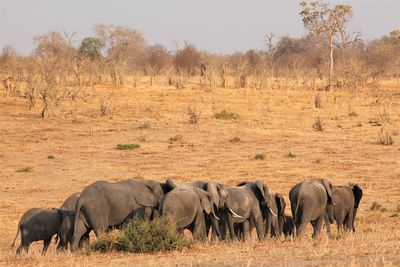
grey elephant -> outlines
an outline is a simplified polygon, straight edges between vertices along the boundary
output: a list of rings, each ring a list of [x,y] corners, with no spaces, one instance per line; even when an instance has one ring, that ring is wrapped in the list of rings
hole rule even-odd
[[[266,218],[265,220],[266,228],[266,233],[271,235],[269,236],[274,237],[279,237],[282,235],[283,231],[283,226],[286,219],[285,218],[285,213],[286,203],[282,195],[278,193],[272,194],[272,196],[273,201],[272,204],[272,210],[277,216],[272,215],[271,212],[264,213]]]
[[[279,221],[280,229],[282,229],[282,233],[283,233],[285,237],[294,236],[294,232],[295,226],[293,217],[288,215],[284,215],[284,220],[281,220]]]
[[[206,229],[205,214],[216,216],[213,206],[212,206],[210,197],[208,193],[202,189],[198,188],[190,188],[182,189],[178,188],[169,192],[163,199],[160,210],[162,216],[167,216],[171,217],[178,231],[182,231],[186,228],[192,231],[194,239],[203,240],[207,237]]]
[[[150,180],[127,179],[123,181],[112,183],[104,181],[98,181],[86,187],[81,193],[76,206],[75,213],[74,233],[72,240],[72,250],[76,250],[83,235],[92,228],[97,237],[102,232],[113,227],[118,227],[129,220],[135,218],[141,218],[149,220],[156,215],[156,211],[160,205],[161,200],[166,193],[172,190],[166,183]]]
[[[348,186],[333,186],[333,202],[336,204],[333,206],[328,206],[329,213],[333,213],[333,217],[337,224],[338,231],[346,230],[355,232],[355,226],[354,224],[358,207],[363,196],[363,192],[360,186],[356,184],[351,184]]]
[[[18,224],[18,228],[16,236],[11,246],[14,247],[16,239],[17,239],[20,232],[21,236],[21,241],[16,253],[20,254],[23,249],[28,252],[30,244],[33,242],[43,240],[44,244],[43,247],[42,254],[46,253],[51,241],[52,237],[59,234],[60,227],[62,223],[63,217],[63,211],[59,209],[49,209],[33,208],[26,211],[21,218]]]
[[[258,239],[261,240],[265,237],[265,227],[263,217],[263,210],[267,210],[276,216],[272,209],[273,205],[273,201],[272,196],[267,186],[259,180],[255,182],[242,182],[233,187],[226,187],[227,192],[227,196],[225,204],[226,212],[225,211],[226,218],[226,222],[221,222],[222,229],[227,227],[229,231],[229,237],[233,240],[236,238],[235,233],[235,224],[241,224],[244,239],[248,239],[250,236],[250,231],[251,225],[253,222],[257,232]]]
[[[72,243],[73,231],[74,233],[75,212],[76,204],[79,198],[80,193],[74,193],[67,198],[63,203],[60,208],[63,212],[63,216],[62,223],[60,229],[59,240],[57,248],[58,250],[62,250],[67,248]],[[89,235],[90,231],[88,230],[82,237],[78,246],[81,247],[84,243],[89,241]],[[57,243],[57,236],[56,241]]]
[[[219,219],[218,217],[223,216],[226,198],[227,196],[227,192],[225,189],[226,186],[222,184],[214,182],[198,181],[186,184],[182,184],[176,183],[169,178],[166,183],[173,188],[187,189],[192,188],[199,188],[205,190],[208,194],[210,198],[210,201],[214,211],[214,215],[206,214],[205,218],[206,222],[206,231],[207,236],[211,228],[211,232],[212,230],[211,236],[213,239],[222,238],[220,230]]]
[[[313,179],[311,180],[307,180],[297,184],[290,189],[289,195],[292,213],[294,219],[296,230],[296,234],[298,237],[302,236],[305,228],[310,221],[314,230],[313,237],[317,237],[320,233],[326,217],[328,205],[333,205],[332,194],[332,183],[325,179]]]

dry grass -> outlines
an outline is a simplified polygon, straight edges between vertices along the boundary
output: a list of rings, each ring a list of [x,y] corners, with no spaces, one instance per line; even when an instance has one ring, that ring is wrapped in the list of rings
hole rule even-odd
[[[40,119],[40,106],[29,111],[28,99],[0,97],[0,211],[0,225],[2,232],[0,243],[0,265],[41,266],[118,266],[122,265],[149,266],[201,265],[258,266],[272,261],[276,265],[334,265],[345,266],[376,265],[400,265],[400,232],[399,228],[400,172],[399,141],[390,146],[382,146],[377,141],[377,129],[369,121],[379,121],[380,107],[376,100],[382,92],[372,92],[361,88],[353,104],[358,114],[356,123],[348,114],[347,100],[351,94],[341,91],[320,92],[324,109],[314,109],[315,92],[288,90],[221,89],[206,92],[200,89],[200,85],[194,83],[178,91],[171,86],[147,88],[108,88],[96,87],[91,94],[97,97],[63,103],[54,119]],[[267,183],[272,191],[282,193],[289,204],[287,195],[291,186],[307,177],[325,177],[339,186],[354,182],[360,185],[365,193],[358,213],[357,234],[337,235],[333,226],[334,237],[329,239],[324,235],[318,240],[312,240],[309,235],[302,240],[281,240],[251,241],[244,243],[210,243],[198,244],[191,250],[145,254],[129,254],[111,253],[86,255],[82,253],[56,253],[52,243],[48,256],[42,257],[39,253],[42,243],[33,245],[28,255],[16,256],[8,249],[15,235],[18,221],[25,210],[32,207],[58,207],[69,194],[79,191],[92,182],[101,179],[116,181],[130,177],[163,178],[168,176],[180,182],[211,178],[230,185],[245,179],[260,179]],[[98,100],[107,96],[113,92],[113,117],[99,116]],[[194,126],[187,122],[187,103],[195,102],[202,113],[201,123]],[[398,96],[392,103],[390,122],[393,128],[399,129],[400,100]],[[127,144],[140,139],[146,140],[137,148],[126,153],[115,149],[117,143]],[[215,114],[222,110],[234,111],[241,115],[232,120],[215,119]],[[319,116],[326,126],[323,134],[314,131],[311,126]],[[151,120],[151,127],[144,131],[136,126],[144,120]],[[33,166],[34,172],[20,173],[15,171],[25,166]],[[267,160],[254,160],[254,156],[261,151],[267,155]],[[375,201],[381,205],[380,210],[369,210]],[[296,151],[297,158],[286,157],[288,151]],[[235,136],[240,136],[240,143],[228,142]],[[184,136],[179,142],[171,141],[175,136]],[[389,82],[384,88],[394,91]],[[53,155],[55,159],[47,160],[48,155]],[[362,121],[361,128],[355,124]]]

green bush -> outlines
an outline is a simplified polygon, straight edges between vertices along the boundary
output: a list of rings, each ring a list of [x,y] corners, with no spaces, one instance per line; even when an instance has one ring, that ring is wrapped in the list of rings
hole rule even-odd
[[[261,153],[255,155],[255,160],[264,160],[265,159],[265,155]]]
[[[189,248],[193,245],[192,241],[188,240],[182,235],[176,232],[174,223],[167,217],[160,217],[150,222],[139,219],[132,220],[124,226],[123,226],[121,230],[116,230],[102,235],[89,245],[88,250],[90,252],[98,251],[100,252],[115,251],[138,252],[142,253]]]
[[[128,150],[140,148],[140,145],[138,144],[117,144],[117,145],[116,149],[119,150]]]
[[[225,110],[222,111],[218,113],[215,113],[214,116],[216,119],[221,119],[226,120],[237,119],[239,117],[237,113],[229,112]]]
[[[296,156],[296,154],[292,152],[289,151],[289,153],[287,155],[288,158],[295,158]]]
[[[28,167],[21,168],[16,170],[16,172],[20,173],[23,172],[31,172],[33,171],[33,167],[31,166],[26,166]]]
[[[241,139],[238,137],[237,136],[233,137],[230,141],[231,142],[240,142]]]

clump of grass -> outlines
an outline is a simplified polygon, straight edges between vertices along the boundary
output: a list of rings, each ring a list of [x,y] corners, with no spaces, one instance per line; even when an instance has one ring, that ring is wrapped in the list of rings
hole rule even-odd
[[[223,111],[214,114],[214,117],[217,119],[229,120],[236,119],[239,117],[237,113],[231,112],[225,111],[227,110],[221,110]]]
[[[230,141],[231,142],[240,142],[241,139],[238,137],[237,136],[233,137]]]
[[[324,129],[322,122],[322,120],[318,117],[317,117],[316,121],[313,125],[314,130],[317,131],[318,131],[322,132]]]
[[[176,142],[177,142],[182,140],[183,136],[181,135],[176,135],[174,136],[169,138],[169,143],[173,144],[171,143]]]
[[[56,158],[52,155],[48,155],[48,157],[46,158],[50,159],[54,159]]]
[[[26,167],[17,169],[16,172],[20,173],[24,172],[25,173],[31,172],[33,171],[33,167],[32,166],[28,166]]]
[[[289,151],[289,153],[287,155],[288,158],[295,158],[296,156],[297,155]]]
[[[93,252],[98,251],[102,252],[113,251],[121,251],[139,253],[143,253],[165,251],[187,248],[191,248],[193,244],[193,241],[189,241],[182,235],[176,232],[174,223],[167,217],[159,217],[150,222],[139,219],[135,219],[123,226],[121,230],[116,230],[102,235],[89,245],[88,252]]]
[[[128,150],[140,148],[140,145],[138,144],[117,144],[116,149],[119,150]]]
[[[383,126],[379,132],[379,143],[383,145],[393,145],[394,141],[391,134],[387,131],[384,131]]]
[[[379,203],[375,201],[371,204],[370,209],[371,211],[380,210],[382,207],[380,203],[379,205]]]
[[[145,121],[141,123],[138,127],[138,129],[150,129],[151,127],[150,121]]]
[[[396,213],[393,214],[388,217],[393,218],[397,218],[399,215]]]
[[[361,121],[357,123],[358,128],[359,127],[362,127],[362,122]]]
[[[321,104],[321,98],[319,93],[317,93],[316,97],[315,95],[314,103],[316,108],[320,108],[322,107]]]
[[[256,154],[254,159],[257,160],[264,160],[265,159],[265,155],[263,153],[260,153]]]
[[[359,115],[354,111],[350,111],[352,112],[348,112],[350,113],[348,115],[351,117],[355,117]]]

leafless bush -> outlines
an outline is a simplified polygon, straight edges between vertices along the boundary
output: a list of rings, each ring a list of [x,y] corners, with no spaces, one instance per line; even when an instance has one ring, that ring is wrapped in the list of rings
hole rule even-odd
[[[101,116],[105,116],[111,114],[113,110],[112,111],[111,104],[111,98],[106,98],[108,99],[102,99],[100,103],[100,112]]]
[[[195,107],[193,107],[190,105],[189,104],[188,109],[189,120],[191,124],[195,124],[199,121],[201,113],[202,112]]]
[[[379,132],[379,143],[383,145],[391,145],[395,142],[394,141],[390,132],[383,129],[385,128],[383,127],[382,126]]]
[[[321,133],[324,129],[322,121],[320,118],[321,117],[317,117],[316,121],[313,125],[313,127],[315,131],[320,131]]]

